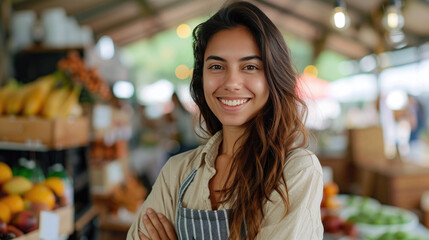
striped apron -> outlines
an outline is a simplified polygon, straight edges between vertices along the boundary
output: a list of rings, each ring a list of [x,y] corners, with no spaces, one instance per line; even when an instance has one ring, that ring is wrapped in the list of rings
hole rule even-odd
[[[231,210],[201,210],[184,208],[182,205],[182,200],[184,193],[194,178],[197,171],[195,168],[180,187],[179,191],[178,206],[176,217],[176,231],[179,240],[201,239],[204,240],[227,240],[229,235],[229,226],[228,215]],[[245,230],[244,235],[245,237]]]

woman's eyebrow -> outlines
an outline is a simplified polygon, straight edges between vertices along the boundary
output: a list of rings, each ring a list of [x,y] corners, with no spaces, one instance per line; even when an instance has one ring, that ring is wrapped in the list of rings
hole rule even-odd
[[[251,60],[253,59],[257,59],[261,61],[262,61],[262,58],[260,56],[254,55],[250,55],[252,56],[247,56],[239,59],[240,62],[245,61]],[[226,59],[223,58],[218,56],[211,55],[206,58],[206,61],[211,60],[216,60],[224,62],[226,62]]]
[[[206,61],[211,60],[216,60],[224,62],[226,62],[226,60],[225,59],[218,56],[211,55],[207,57],[206,60]]]
[[[262,58],[259,56],[255,55],[251,55],[251,56],[244,57],[239,59],[239,61],[246,61],[250,60],[255,59],[262,61]]]

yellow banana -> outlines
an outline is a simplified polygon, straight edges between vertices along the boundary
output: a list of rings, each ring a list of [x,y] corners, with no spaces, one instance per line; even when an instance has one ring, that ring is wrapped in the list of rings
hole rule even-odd
[[[70,92],[68,88],[69,87],[61,87],[63,88],[54,89],[48,96],[41,113],[44,117],[52,119],[57,117],[59,115],[59,111]]]
[[[19,87],[15,89],[8,95],[6,110],[6,113],[10,115],[19,115],[21,112],[24,106],[25,100],[25,98],[34,85],[32,84],[26,84],[24,85]]]
[[[68,96],[67,97],[63,104],[63,105],[60,110],[60,115],[62,118],[66,118],[70,116],[71,113],[73,108],[79,103],[79,96],[81,91],[81,87],[77,85],[75,85]]]
[[[18,86],[18,84],[16,80],[10,80],[4,87],[0,89],[0,116],[4,113],[6,113],[7,100],[9,97],[10,93],[14,91]]]
[[[53,74],[48,74],[50,75],[46,75],[38,78],[33,82],[36,84],[48,85],[52,87],[57,83],[57,79],[55,75]]]
[[[49,75],[44,77],[40,78],[34,82],[34,85],[32,89],[28,94],[25,99],[25,105],[23,110],[23,114],[26,116],[34,116],[38,114],[41,110],[48,97],[49,93],[53,87],[56,81],[54,77]]]

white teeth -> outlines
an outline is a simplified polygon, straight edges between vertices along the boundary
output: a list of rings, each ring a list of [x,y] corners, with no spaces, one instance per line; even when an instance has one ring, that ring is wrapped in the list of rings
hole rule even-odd
[[[230,106],[236,106],[241,105],[248,101],[248,99],[232,100],[230,100],[220,99],[223,104]]]

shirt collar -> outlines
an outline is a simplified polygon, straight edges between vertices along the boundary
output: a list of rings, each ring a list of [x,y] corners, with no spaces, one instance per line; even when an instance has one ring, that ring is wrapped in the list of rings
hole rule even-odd
[[[214,163],[217,156],[220,143],[221,143],[223,134],[222,135],[222,130],[220,130],[211,137],[207,142],[203,148],[201,158],[201,162],[200,167],[204,162],[208,166],[214,168]]]

